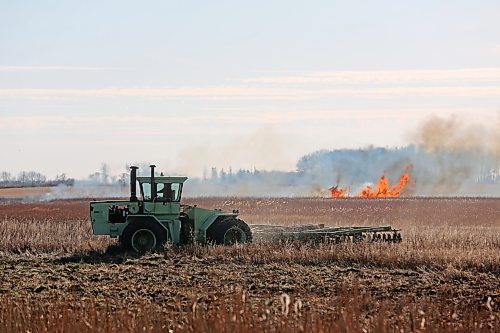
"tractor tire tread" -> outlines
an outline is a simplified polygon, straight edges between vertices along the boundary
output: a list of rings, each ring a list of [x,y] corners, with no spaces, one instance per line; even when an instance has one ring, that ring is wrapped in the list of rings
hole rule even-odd
[[[237,218],[230,217],[215,221],[207,230],[207,239],[208,243],[212,243],[218,245],[224,245],[224,235],[230,228],[235,226],[241,229],[245,233],[246,239],[246,243],[251,243],[253,238],[251,230],[247,223],[242,220]]]
[[[120,238],[120,243],[124,251],[134,251],[131,241],[132,241],[132,236],[137,230],[142,229],[148,229],[152,231],[155,235],[156,239],[156,247],[152,250],[158,250],[162,248],[166,242],[168,236],[166,231],[156,222],[149,220],[145,220],[141,221],[136,221],[128,225],[123,232]]]

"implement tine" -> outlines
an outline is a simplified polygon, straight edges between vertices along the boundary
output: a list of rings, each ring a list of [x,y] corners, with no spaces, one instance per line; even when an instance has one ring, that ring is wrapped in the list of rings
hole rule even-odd
[[[323,241],[327,241],[337,239],[352,239],[353,242],[358,242],[364,240],[391,242],[397,240],[396,235],[399,229],[394,229],[390,226],[373,226],[351,227],[324,227],[324,225],[309,225],[288,226],[278,225],[258,224],[256,225],[250,225],[254,234],[258,234],[264,236],[274,236],[290,237],[294,239],[311,240],[316,240],[323,239]],[[387,234],[391,232],[394,232],[394,238]],[[367,233],[373,235],[368,237]]]

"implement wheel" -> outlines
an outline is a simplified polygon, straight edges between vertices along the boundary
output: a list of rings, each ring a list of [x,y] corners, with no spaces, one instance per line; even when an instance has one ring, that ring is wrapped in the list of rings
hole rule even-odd
[[[221,245],[231,245],[241,243],[248,243],[252,241],[252,234],[249,226],[242,220],[230,217],[225,219],[216,221],[211,225],[207,231],[207,239],[209,243]]]
[[[164,229],[156,222],[145,220],[147,221],[138,221],[131,224],[124,230],[121,240],[122,245],[126,250],[130,250],[140,254],[159,249],[163,246],[167,239],[168,235],[165,229]]]

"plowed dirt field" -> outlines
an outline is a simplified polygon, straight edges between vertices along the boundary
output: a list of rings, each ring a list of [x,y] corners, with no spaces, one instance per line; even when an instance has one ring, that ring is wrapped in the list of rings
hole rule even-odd
[[[500,326],[500,199],[460,198],[435,198],[368,200],[292,199],[189,198],[184,203],[225,210],[240,209],[242,219],[250,223],[263,223],[293,225],[310,223],[332,225],[391,225],[402,230],[403,242],[399,244],[364,243],[358,244],[277,244],[264,242],[232,247],[194,246],[179,247],[167,246],[164,251],[139,257],[120,251],[114,240],[92,235],[88,218],[89,202],[84,200],[31,203],[1,203],[0,209],[0,331],[77,331],[81,332],[142,331],[338,331],[358,332],[473,331],[497,332]]]

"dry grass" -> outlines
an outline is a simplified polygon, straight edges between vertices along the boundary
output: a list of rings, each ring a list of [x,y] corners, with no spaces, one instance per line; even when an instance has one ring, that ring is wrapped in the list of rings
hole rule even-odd
[[[400,244],[373,243],[353,244],[282,244],[278,245],[263,243],[236,249],[226,248],[214,248],[199,246],[198,252],[224,251],[231,255],[238,255],[242,260],[257,261],[273,260],[283,262],[298,262],[310,264],[328,262],[395,268],[414,269],[418,267],[453,268],[500,273],[500,228],[490,227],[420,227],[406,226],[404,230],[404,242]],[[110,245],[116,244],[116,240],[92,235],[90,224],[88,220],[79,220],[64,222],[47,220],[37,221],[13,219],[2,219],[0,223],[0,253],[61,254],[94,251],[104,253]]]
[[[90,224],[88,220],[60,221],[55,221],[48,219],[37,221],[26,219],[5,218],[0,221],[0,253],[30,253],[34,254],[47,253],[54,253],[65,254],[80,251],[103,250],[115,242],[110,239],[105,237],[95,237],[92,233]]]
[[[0,198],[21,198],[33,196],[39,196],[47,194],[52,191],[53,187],[22,187],[20,188],[0,188]]]
[[[269,303],[252,304],[245,292],[234,292],[229,295],[216,293],[198,298],[187,306],[183,306],[180,301],[169,309],[146,302],[130,304],[119,301],[115,304],[101,303],[94,298],[72,301],[64,300],[42,303],[35,299],[17,299],[9,297],[0,297],[0,330],[7,332],[142,332],[258,332],[395,332],[471,332],[475,331],[494,332],[496,323],[491,312],[472,309],[465,314],[459,307],[451,305],[435,305],[425,301],[415,304],[402,302],[395,305],[385,301],[373,315],[366,317],[363,312],[373,307],[373,299],[368,295],[343,289],[336,303],[323,313],[319,313],[310,308],[304,307],[304,303],[299,299],[282,293],[275,304]],[[220,304],[216,299],[225,299],[224,304]]]
[[[401,244],[366,243],[362,244],[337,244],[261,243],[232,247],[189,246],[180,248],[167,247],[164,253],[138,258],[110,252],[111,239],[91,235],[87,201],[68,201],[26,204],[0,204],[0,280],[5,281],[0,290],[0,331],[27,331],[50,332],[66,331],[93,332],[130,331],[207,331],[290,331],[407,332],[425,331],[448,332],[497,331],[500,321],[500,199],[332,200],[316,199],[225,199],[204,198],[190,201],[209,208],[240,209],[243,219],[251,223],[275,223],[292,225],[302,223],[324,223],[328,225],[378,225],[389,224],[402,229],[404,240]],[[298,301],[302,306],[299,312],[294,310]],[[287,296],[291,302],[286,312]]]
[[[331,246],[310,246],[302,253],[296,249],[289,251],[286,246],[271,247],[274,259],[281,260],[337,261],[353,264],[397,268],[434,267],[440,268],[473,269],[479,271],[500,272],[500,199],[450,199],[352,200],[298,199],[225,199],[203,198],[194,201],[199,202],[201,206],[231,209],[239,207],[243,213],[241,217],[250,223],[275,223],[289,225],[304,223],[324,223],[328,225],[382,225],[391,224],[395,227],[403,229],[404,242],[396,246],[388,244],[365,244],[353,246],[348,244]],[[92,251],[105,251],[107,247],[115,242],[107,237],[93,236],[88,218],[88,201],[61,201],[45,203],[19,204],[0,204],[0,253],[67,253]],[[269,247],[256,248],[248,247],[248,251],[266,253]],[[251,258],[256,253],[248,253]]]

